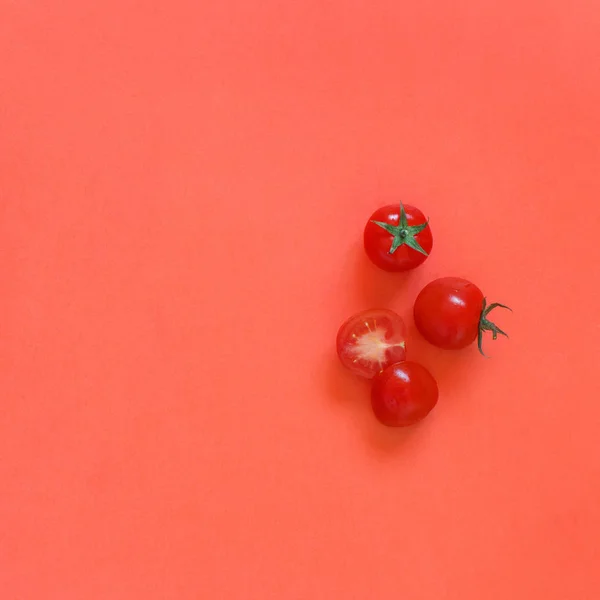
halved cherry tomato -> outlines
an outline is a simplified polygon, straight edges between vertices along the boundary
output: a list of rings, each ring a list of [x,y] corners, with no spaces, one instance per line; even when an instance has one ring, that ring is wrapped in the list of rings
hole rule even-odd
[[[364,245],[366,253],[372,262],[382,269],[393,272],[410,270],[423,263],[431,251],[433,244],[433,238],[427,219],[417,207],[400,204],[384,206],[373,213],[365,227],[364,234]]]
[[[483,333],[491,330],[493,339],[497,339],[498,334],[508,337],[506,333],[488,319],[489,312],[498,307],[510,309],[506,306],[498,303],[488,305],[481,290],[470,281],[455,277],[445,277],[431,282],[419,293],[414,306],[414,317],[417,328],[424,338],[434,345],[446,349],[460,349],[469,345],[477,339],[480,353],[484,354],[482,349]]]
[[[438,389],[436,381],[426,368],[415,362],[407,361],[391,365],[374,377],[373,381],[371,395],[372,408],[378,420],[385,425],[395,427],[409,426],[425,418],[438,402]]]
[[[386,309],[371,309],[359,313],[351,317],[341,325],[337,335],[337,352],[342,363],[350,370],[363,377],[370,378],[390,364],[405,360],[406,352],[406,329],[403,319],[395,313]]]

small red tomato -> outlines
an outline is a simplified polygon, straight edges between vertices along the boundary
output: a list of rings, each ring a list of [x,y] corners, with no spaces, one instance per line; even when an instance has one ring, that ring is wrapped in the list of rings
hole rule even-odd
[[[385,206],[375,211],[365,226],[364,235],[364,245],[367,255],[374,264],[384,270],[393,272],[406,271],[414,268],[423,263],[431,251],[433,243],[432,233],[427,220],[423,214],[418,208],[401,204]]]
[[[426,368],[415,362],[407,361],[389,366],[377,375],[373,380],[371,396],[372,408],[378,420],[385,425],[395,427],[409,426],[425,418],[438,402],[438,389],[436,381]]]
[[[506,306],[498,303],[488,305],[480,289],[474,284],[467,280],[455,277],[446,277],[432,281],[419,293],[414,306],[414,317],[416,326],[425,339],[434,345],[444,349],[460,349],[469,345],[477,338],[480,352],[484,354],[482,348],[483,333],[490,330],[495,341],[499,335],[509,336],[487,318],[492,309],[499,307],[510,309]]]
[[[350,370],[363,377],[370,378],[390,364],[405,360],[406,351],[405,347],[406,329],[403,319],[395,313],[386,309],[371,309],[359,313],[351,317],[341,325],[337,335],[337,352],[342,363]]]

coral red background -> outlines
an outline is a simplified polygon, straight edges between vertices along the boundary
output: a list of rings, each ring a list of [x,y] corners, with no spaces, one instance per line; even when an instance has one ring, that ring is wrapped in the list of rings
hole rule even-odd
[[[307,599],[311,598],[579,600],[598,595],[600,519],[598,263],[600,94],[600,7],[590,0],[427,1],[150,1],[0,0],[0,597],[7,600]],[[449,273],[475,280],[491,300],[510,304],[515,310],[497,317],[512,339],[487,345],[492,360],[481,359],[474,348],[455,354],[437,352],[411,332],[409,355],[429,367],[440,382],[441,400],[429,419],[413,431],[387,431],[374,421],[368,405],[368,388],[339,368],[333,353],[337,325],[353,311],[380,304],[409,316],[417,290],[431,279]],[[361,250],[361,229],[370,212],[384,201],[416,202],[430,217],[436,245],[426,265],[408,276],[391,276],[370,267]]]

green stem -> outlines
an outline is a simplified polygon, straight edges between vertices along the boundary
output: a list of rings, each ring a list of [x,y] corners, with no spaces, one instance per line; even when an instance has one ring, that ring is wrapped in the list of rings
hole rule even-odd
[[[478,333],[478,349],[483,356],[486,356],[482,349],[483,335],[484,331],[491,331],[493,340],[497,339],[498,335],[502,335],[508,338],[508,334],[506,333],[491,321],[487,317],[491,311],[496,308],[504,308],[510,310],[512,313],[512,309],[505,305],[498,303],[493,303],[488,306],[486,297],[483,300],[482,310],[480,315]]]

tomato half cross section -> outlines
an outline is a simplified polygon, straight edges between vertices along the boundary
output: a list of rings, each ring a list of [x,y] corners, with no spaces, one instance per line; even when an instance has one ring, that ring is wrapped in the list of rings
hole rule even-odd
[[[366,378],[371,378],[386,367],[391,364],[405,360],[406,354],[406,329],[403,319],[392,311],[385,309],[372,309],[355,314],[342,324],[337,335],[337,351],[342,364],[355,373]]]

